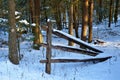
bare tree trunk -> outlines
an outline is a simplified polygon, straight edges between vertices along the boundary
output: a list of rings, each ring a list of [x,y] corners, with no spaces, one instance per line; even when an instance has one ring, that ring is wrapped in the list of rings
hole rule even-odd
[[[3,4],[2,6],[3,2],[4,1],[0,0],[0,17],[3,17],[3,11],[2,13],[3,9]]]
[[[66,22],[67,24],[66,19],[66,9],[64,9],[63,14],[63,18],[62,19],[63,25],[62,25],[64,29],[66,26]]]
[[[45,19],[46,23],[48,19],[47,13],[46,2],[48,1],[44,0],[44,5],[45,11],[44,10]]]
[[[79,38],[78,33],[78,3],[77,3],[73,5],[73,13],[74,25],[75,33],[77,38]],[[76,0],[76,2],[80,2],[77,0]]]
[[[81,40],[86,41],[87,39],[87,35],[88,21],[88,0],[82,0],[83,3],[82,8],[82,27],[81,36]]]
[[[39,50],[40,44],[41,43],[43,42],[42,34],[40,28],[40,0],[34,0],[34,6],[35,10],[34,8],[35,12],[35,17],[34,15],[36,25],[34,31],[35,29],[34,36],[35,36],[34,40],[34,44],[33,48]]]
[[[73,0],[71,0],[71,2],[69,14],[69,34],[72,35],[73,35],[73,2],[72,4]],[[73,46],[75,44],[71,41],[69,41],[68,45]]]
[[[90,0],[89,3],[89,17],[88,22],[89,28],[88,41],[90,44],[92,41],[92,24],[93,18],[92,20],[93,12],[93,0]]]
[[[34,1],[33,0],[29,0],[29,8],[31,16],[30,14],[30,17],[33,24],[35,21],[34,19],[36,18],[34,18],[35,14],[34,10],[35,12],[34,7]]]
[[[55,11],[55,15],[54,13],[55,16],[57,27],[58,30],[62,30],[61,19],[61,15],[60,6],[58,6],[60,5],[56,6]]]
[[[29,9],[30,13],[29,17],[30,23],[35,23],[35,17],[34,19],[35,14],[34,10],[35,12],[34,8],[35,10],[34,5],[34,0],[29,0]],[[35,29],[34,28],[36,27],[32,27],[30,24],[31,31],[34,35]]]
[[[102,12],[103,14],[102,9],[103,6],[102,5],[102,0],[99,0],[99,10],[98,8],[99,12],[99,18],[98,18],[100,23],[101,22],[102,22],[103,17]]]
[[[19,56],[17,48],[18,48],[17,43],[17,38],[16,27],[15,22],[16,24],[15,19],[15,4],[14,0],[10,0],[8,1],[9,7],[9,60],[14,64],[19,64]]]
[[[109,11],[109,20],[108,27],[111,27],[112,18],[113,18],[112,14],[113,10],[112,5],[113,7],[113,0],[110,0],[110,3],[109,8],[110,6]]]
[[[119,0],[116,0],[115,12],[114,17],[114,19],[115,25],[118,20],[118,12],[119,4]]]

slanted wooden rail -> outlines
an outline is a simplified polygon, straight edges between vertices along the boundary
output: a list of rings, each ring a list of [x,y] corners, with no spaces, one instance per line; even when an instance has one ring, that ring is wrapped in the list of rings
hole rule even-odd
[[[55,49],[58,49],[63,51],[72,52],[79,54],[82,54],[91,56],[95,56],[99,54],[98,52],[89,51],[82,49],[69,46],[57,45],[53,45],[52,43],[51,47]],[[45,47],[49,46],[45,43],[40,44],[44,47]]]
[[[64,32],[57,30],[54,29],[53,31],[52,29],[52,33],[58,36],[71,41],[79,45],[81,45],[88,49],[92,50],[96,52],[102,53],[103,51],[100,50],[94,47],[83,41],[77,38],[76,38],[73,36]]]

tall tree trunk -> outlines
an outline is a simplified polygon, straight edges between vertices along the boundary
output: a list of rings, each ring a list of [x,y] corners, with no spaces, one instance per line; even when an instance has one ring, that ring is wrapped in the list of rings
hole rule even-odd
[[[34,0],[34,6],[35,10],[34,8],[35,12],[35,17],[34,15],[36,25],[34,31],[35,29],[34,36],[35,36],[34,40],[34,44],[33,48],[36,49],[38,49],[39,51],[40,43],[44,42],[43,41],[42,38],[43,40],[42,35],[40,28],[40,0]]]
[[[62,17],[63,26],[62,24],[63,28],[65,28],[67,23],[66,20],[66,9],[64,9],[63,14],[63,19]]]
[[[17,48],[18,48],[17,43],[17,35],[16,30],[16,26],[15,22],[16,24],[15,19],[15,4],[14,0],[10,0],[8,1],[9,7],[9,60],[14,64],[19,64],[19,56]]]
[[[73,35],[73,2],[72,4],[73,0],[71,0],[71,3],[69,13],[69,34],[72,35]],[[75,44],[73,42],[69,41],[68,45],[73,46]]]
[[[92,20],[93,12],[93,0],[90,0],[89,3],[89,17],[88,22],[89,28],[88,41],[90,44],[92,41],[92,24],[93,18]]]
[[[76,0],[76,4],[73,5],[73,15],[74,25],[76,37],[79,38],[78,33],[78,2],[80,1]]]
[[[110,6],[109,11],[109,20],[108,27],[111,27],[111,24],[113,16],[112,17],[113,7],[112,9],[113,5],[113,0],[110,0],[110,3],[109,8]]]
[[[46,9],[45,10],[44,12],[45,18],[46,23],[48,19],[47,12],[46,0],[44,0],[44,6],[42,6]]]
[[[31,16],[30,14],[31,22],[34,23],[35,21],[35,17],[34,19],[35,14],[34,10],[35,12],[34,7],[34,0],[29,0],[29,8],[30,12]]]
[[[87,40],[87,36],[88,22],[88,0],[82,0],[83,4],[82,2],[83,6],[82,4],[82,27],[81,36],[81,40],[86,41]]]
[[[3,5],[3,1],[1,0],[0,0],[0,17],[3,17],[3,6],[2,3]]]
[[[81,8],[83,7],[79,5],[82,5],[82,0],[79,0],[78,5],[78,28],[81,23],[82,25],[82,9]],[[79,35],[79,37],[80,37],[80,36]]]
[[[57,27],[58,30],[62,30],[61,19],[61,15],[60,6],[58,6],[60,5],[56,6],[55,11],[55,16]]]
[[[103,8],[102,4],[102,0],[99,0],[99,4],[98,2],[99,6],[99,10],[98,8],[99,12],[99,18],[98,16],[99,22],[102,22],[103,16],[102,8]]]
[[[119,0],[116,0],[115,10],[114,19],[115,25],[118,20],[118,12],[119,4]]]

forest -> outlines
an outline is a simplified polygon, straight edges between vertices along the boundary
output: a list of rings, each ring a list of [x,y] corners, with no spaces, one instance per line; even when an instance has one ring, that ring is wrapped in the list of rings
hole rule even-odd
[[[87,79],[94,80],[119,80],[120,54],[120,0],[0,0],[0,67],[1,65],[0,74],[0,79],[3,80],[57,80],[89,80]]]

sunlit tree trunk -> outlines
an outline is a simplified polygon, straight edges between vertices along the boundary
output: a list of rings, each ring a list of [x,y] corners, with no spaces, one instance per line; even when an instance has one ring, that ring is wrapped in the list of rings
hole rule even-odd
[[[34,40],[34,44],[33,48],[36,49],[38,49],[39,51],[40,43],[44,42],[43,41],[42,34],[40,28],[40,0],[34,0],[34,9],[35,7],[34,11],[35,9],[35,14],[34,19],[35,17],[35,23],[36,25],[34,29],[34,36],[35,36]]]
[[[73,2],[72,4],[73,0],[71,0],[71,3],[69,13],[69,34],[72,35],[73,35]],[[74,43],[70,41],[69,40],[69,45],[72,46],[74,45]]]
[[[9,8],[9,60],[14,64],[19,64],[19,56],[17,48],[18,48],[17,43],[17,35],[16,30],[16,26],[15,22],[16,24],[15,19],[15,4],[14,0],[8,0]]]
[[[87,36],[88,22],[88,0],[82,0],[82,27],[81,36],[81,40],[86,41],[87,40]]]
[[[90,0],[89,3],[89,13],[88,24],[89,28],[88,41],[89,43],[92,42],[92,25],[93,17],[92,19],[93,15],[93,0]]]

